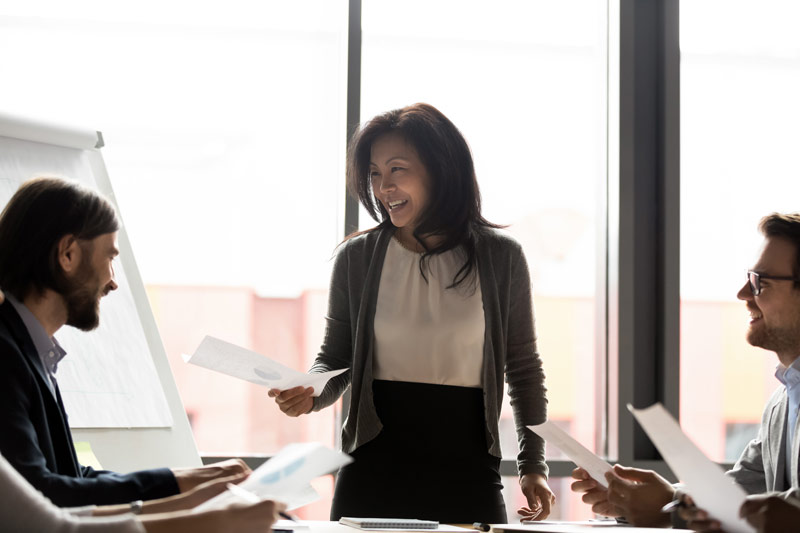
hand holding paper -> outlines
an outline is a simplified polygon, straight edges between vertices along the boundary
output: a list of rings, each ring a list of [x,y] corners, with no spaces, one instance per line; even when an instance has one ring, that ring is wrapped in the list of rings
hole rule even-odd
[[[239,493],[247,492],[262,500],[269,499],[286,503],[289,510],[297,508],[313,501],[319,497],[309,483],[315,478],[333,471],[353,460],[347,455],[330,449],[318,443],[289,444],[276,455],[262,465],[234,490]],[[242,498],[229,489],[196,508],[196,511],[222,508],[231,501],[240,501]]]
[[[313,408],[314,402],[313,395],[316,391],[312,389],[301,387],[297,387],[286,390],[269,389],[268,396],[274,399],[280,410],[288,416],[295,417],[309,413]]]
[[[719,466],[708,459],[703,453],[682,431],[679,425],[661,404],[655,404],[645,409],[634,409],[630,404],[628,407],[658,449],[671,469],[686,486],[686,490],[692,497],[699,507],[705,509],[712,518],[720,521],[723,529],[728,533],[749,533],[755,530],[739,516],[739,510],[746,497],[744,490],[726,477]]]
[[[536,433],[548,443],[554,445],[567,455],[570,459],[583,469],[587,471],[592,478],[605,488],[608,484],[604,474],[612,469],[611,465],[597,456],[549,420],[542,424],[534,426],[528,426],[528,428]]]
[[[183,355],[186,362],[273,389],[285,390],[300,386],[314,388],[313,396],[319,396],[327,383],[331,378],[348,370],[342,369],[314,374],[308,374],[296,371],[266,357],[258,353],[210,336],[206,336],[192,356]]]

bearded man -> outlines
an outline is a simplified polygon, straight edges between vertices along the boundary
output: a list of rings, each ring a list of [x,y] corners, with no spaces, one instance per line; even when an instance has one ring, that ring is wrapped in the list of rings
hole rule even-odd
[[[188,491],[205,481],[249,472],[242,461],[235,460],[200,468],[171,469],[163,468],[124,474],[97,470],[79,465],[56,377],[57,365],[67,355],[53,335],[65,324],[88,332],[99,325],[99,300],[117,287],[114,271],[119,223],[114,209],[108,201],[95,192],[70,181],[54,178],[38,178],[22,184],[0,215],[0,286],[7,296],[0,307],[0,453],[36,488],[57,505],[74,506],[133,502],[131,510],[141,509],[141,500],[154,499]]]

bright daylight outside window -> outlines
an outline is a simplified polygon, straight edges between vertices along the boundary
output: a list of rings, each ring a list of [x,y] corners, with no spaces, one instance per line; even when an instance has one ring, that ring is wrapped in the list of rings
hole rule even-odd
[[[207,333],[258,351],[300,371],[308,368],[321,342],[331,255],[343,232],[339,205],[343,200],[345,36],[347,5],[345,1],[259,2],[232,0],[221,4],[148,0],[125,4],[83,0],[78,2],[38,1],[4,3],[0,41],[0,69],[6,82],[0,86],[0,100],[17,114],[99,129],[105,135],[104,157],[161,334],[201,454],[273,453],[291,441],[319,441],[334,446],[334,409],[293,420],[281,414],[263,388],[183,364],[180,354],[192,352]],[[327,518],[329,501],[324,500],[302,510],[304,518]],[[330,493],[330,476],[318,488]]]
[[[453,1],[430,2],[416,1],[363,3],[362,122],[381,112],[418,102],[431,103],[451,119],[470,142],[483,199],[484,214],[491,222],[510,225],[507,231],[523,244],[531,272],[539,347],[547,377],[550,416],[589,447],[602,454],[599,432],[605,408],[601,385],[605,370],[597,333],[604,330],[596,295],[606,287],[598,282],[598,249],[603,250],[606,131],[606,4],[595,1],[534,3],[510,0],[492,3]],[[588,507],[571,495],[567,479],[550,478],[559,502],[553,516],[575,519],[592,516]],[[507,397],[500,426],[504,459],[514,460],[519,449]],[[514,520],[522,497],[515,477],[504,478],[509,519]],[[359,226],[367,229],[375,224],[362,209]],[[556,449],[548,448],[548,459],[564,458]]]
[[[755,263],[762,238],[756,228],[760,218],[772,212],[795,212],[800,210],[800,173],[796,153],[800,143],[798,95],[800,91],[800,37],[796,30],[800,6],[792,0],[760,2],[757,7],[742,1],[705,0],[681,3],[681,254],[681,425],[714,461],[735,461],[749,440],[755,436],[765,401],[779,384],[774,375],[777,358],[773,353],[749,346],[744,338],[749,316],[744,303],[735,298],[745,281],[745,271]]]

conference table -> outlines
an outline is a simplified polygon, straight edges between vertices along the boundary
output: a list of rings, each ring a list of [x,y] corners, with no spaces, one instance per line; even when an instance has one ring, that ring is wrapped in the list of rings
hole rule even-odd
[[[599,533],[615,531],[624,531],[630,533],[664,533],[664,528],[644,528],[621,524],[608,520],[595,520],[577,522],[549,521],[520,524],[491,524],[491,533]],[[447,533],[475,533],[478,529],[465,525],[451,525],[441,524],[438,529],[419,530],[385,529],[366,529],[362,530],[336,522],[322,521],[302,521],[294,522],[282,520],[273,525],[273,530],[289,530],[295,533],[355,533],[359,531],[372,531],[402,533],[412,531],[416,533],[432,532]],[[692,531],[681,529],[671,529],[675,533]]]

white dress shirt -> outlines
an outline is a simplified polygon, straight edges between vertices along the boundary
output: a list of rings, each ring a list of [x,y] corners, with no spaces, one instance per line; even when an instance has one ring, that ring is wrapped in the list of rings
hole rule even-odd
[[[786,447],[786,473],[787,479],[790,483],[792,479],[792,469],[798,469],[798,457],[794,457],[792,453],[794,439],[796,435],[796,431],[798,410],[800,406],[800,357],[798,357],[788,368],[779,363],[776,369],[775,375],[778,380],[785,385],[788,397]]]

